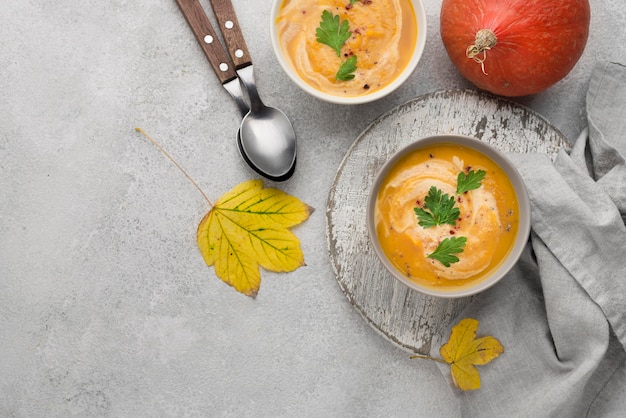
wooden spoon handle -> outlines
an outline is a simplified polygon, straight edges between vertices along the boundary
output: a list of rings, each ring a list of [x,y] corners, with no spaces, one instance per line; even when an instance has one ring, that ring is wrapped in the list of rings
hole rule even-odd
[[[210,2],[222,33],[229,53],[235,65],[236,70],[252,64],[251,58],[249,53],[239,24],[231,0],[210,0]]]
[[[219,80],[223,84],[236,78],[237,74],[226,52],[220,43],[218,38],[204,10],[198,0],[176,0],[177,3],[213,69]]]

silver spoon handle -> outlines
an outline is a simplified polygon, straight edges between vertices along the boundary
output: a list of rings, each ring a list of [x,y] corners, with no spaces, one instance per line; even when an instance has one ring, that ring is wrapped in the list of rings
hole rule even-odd
[[[219,24],[219,27],[225,41],[229,53],[232,60],[235,65],[235,69],[239,69],[251,65],[252,61],[249,53],[231,0],[210,0],[215,16]]]
[[[251,111],[254,112],[260,112],[265,106],[260,97],[256,87],[256,82],[254,76],[253,69],[253,65],[249,65],[249,66],[238,69],[237,72],[240,81],[244,86],[249,98]]]

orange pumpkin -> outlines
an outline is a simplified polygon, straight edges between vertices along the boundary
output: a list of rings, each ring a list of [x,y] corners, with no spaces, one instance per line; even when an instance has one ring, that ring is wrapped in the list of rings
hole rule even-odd
[[[443,0],[440,17],[440,26],[443,43],[451,60],[463,76],[479,88],[498,95],[513,97],[535,94],[546,89],[565,77],[578,61],[584,50],[589,35],[590,9],[588,0]]]

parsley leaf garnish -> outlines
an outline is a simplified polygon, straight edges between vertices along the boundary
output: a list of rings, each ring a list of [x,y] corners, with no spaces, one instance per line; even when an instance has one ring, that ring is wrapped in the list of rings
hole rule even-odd
[[[462,253],[468,238],[460,236],[462,237],[455,237],[445,238],[438,246],[433,253],[432,253],[426,257],[438,260],[446,267],[450,267],[451,263],[455,263],[459,261],[459,258],[454,254]]]
[[[316,30],[316,40],[321,43],[329,46],[334,49],[339,58],[341,55],[341,48],[353,33],[349,31],[349,24],[348,20],[340,21],[339,15],[333,15],[329,10],[324,10],[321,16],[321,21],[319,26]]]
[[[456,195],[450,196],[434,186],[430,188],[428,194],[424,199],[424,207],[415,207],[414,211],[419,220],[418,224],[424,228],[428,228],[444,224],[456,225],[456,221],[460,216],[460,209],[455,206],[455,196],[481,187],[481,183],[486,175],[486,171],[482,170],[475,171],[471,170],[466,173],[461,171],[457,177],[457,184]],[[461,236],[443,239],[433,253],[426,257],[440,261],[446,267],[450,267],[451,264],[459,261],[459,259],[455,254],[462,253],[468,238]]]
[[[424,200],[424,208],[415,207],[414,210],[419,220],[419,225],[425,228],[433,227],[439,225],[446,224],[455,225],[460,215],[459,207],[455,207],[455,198],[444,193],[439,189],[432,185],[427,195]]]
[[[354,72],[356,71],[357,67],[356,68],[357,57],[356,55],[352,55],[342,63],[336,75],[336,80],[343,81],[347,81],[351,80],[355,78]]]
[[[457,179],[457,189],[456,193],[460,195],[461,194],[467,191],[478,189],[481,185],[482,180],[485,178],[486,174],[485,170],[480,170],[476,171],[472,170],[466,174],[463,172],[459,172]]]

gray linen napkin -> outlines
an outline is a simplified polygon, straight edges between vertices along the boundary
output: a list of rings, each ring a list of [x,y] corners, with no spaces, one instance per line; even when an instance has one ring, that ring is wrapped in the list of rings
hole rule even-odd
[[[505,350],[501,356],[485,366],[478,366],[482,387],[475,391],[463,393],[457,390],[463,416],[499,417],[510,416],[546,417],[626,416],[626,226],[626,78],[626,66],[614,63],[604,63],[596,66],[593,72],[587,97],[588,128],[577,140],[571,152],[561,151],[553,164],[545,155],[509,154],[523,176],[531,199],[532,221],[531,239],[518,265],[497,285],[475,298],[459,318],[471,317],[480,320],[478,335],[492,335],[500,340]],[[444,365],[440,367],[445,376],[450,376],[450,368]],[[432,355],[439,355],[437,346]]]

